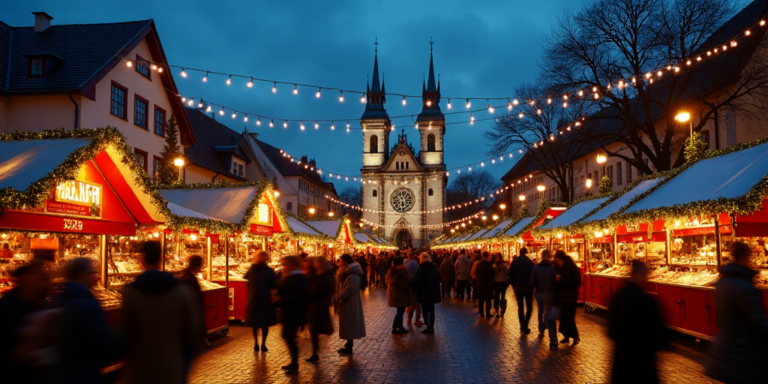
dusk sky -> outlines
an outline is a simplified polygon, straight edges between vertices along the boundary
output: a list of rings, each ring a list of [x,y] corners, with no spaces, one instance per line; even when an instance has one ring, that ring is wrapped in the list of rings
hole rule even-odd
[[[428,1],[341,1],[329,2],[305,1],[135,1],[126,2],[76,1],[29,1],[5,2],[0,20],[12,26],[30,26],[34,24],[33,11],[45,11],[54,17],[53,24],[102,23],[154,19],[170,64],[277,80],[364,91],[367,77],[372,72],[375,37],[379,42],[379,65],[389,93],[421,94],[423,74],[428,71],[430,37],[434,39],[435,71],[440,74],[443,95],[442,110],[448,113],[445,97],[514,97],[513,87],[536,78],[542,53],[542,44],[559,17],[569,8],[578,7],[583,1],[563,0],[525,0],[488,2]],[[258,82],[250,90],[240,78],[227,88],[224,76],[210,76],[207,84],[201,81],[203,74],[192,72],[184,79],[177,68],[172,72],[181,93],[250,113],[292,119],[304,119],[307,130],[300,131],[298,123],[291,123],[286,130],[279,123],[271,130],[264,120],[260,128],[255,125],[255,116],[250,115],[248,130],[259,133],[261,139],[296,156],[306,154],[317,159],[318,167],[328,172],[358,175],[362,164],[362,134],[357,123],[348,134],[343,123],[337,123],[335,132],[327,126],[314,130],[314,119],[359,119],[364,109],[357,96],[346,95],[344,104],[338,101],[339,92],[325,91],[320,99],[315,98],[316,89],[300,88],[299,95],[292,95],[292,86],[279,85],[276,95],[271,92],[272,84]],[[488,146],[481,132],[491,128],[491,121],[480,121],[471,126],[469,113],[446,116],[447,122],[466,122],[447,126],[445,140],[446,162],[449,169],[487,159]],[[403,107],[402,98],[391,96],[386,105],[389,116],[416,115],[420,112],[420,100],[412,99]],[[390,138],[391,144],[403,127],[412,143],[417,139],[411,118],[392,119],[397,128]],[[234,121],[229,114],[217,119],[240,133],[244,128],[243,113]],[[488,168],[499,178],[511,164],[507,163]],[[464,101],[453,99],[453,111],[465,110]],[[487,111],[474,114],[477,120],[491,117]],[[339,191],[353,184],[341,181],[336,183]],[[485,101],[473,101],[473,109],[485,106]]]

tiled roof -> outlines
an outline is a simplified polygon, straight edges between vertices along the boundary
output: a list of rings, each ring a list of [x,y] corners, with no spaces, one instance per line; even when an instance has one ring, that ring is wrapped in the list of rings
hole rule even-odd
[[[37,34],[34,27],[12,27],[0,22],[0,71],[2,76],[0,80],[6,92],[43,92],[77,90],[83,86],[114,58],[116,54],[152,24],[152,20],[117,23],[60,25],[53,25],[43,32]],[[63,59],[42,78],[27,78],[27,56],[52,54]],[[6,67],[8,59],[10,45],[10,63],[11,75],[7,76]]]
[[[326,182],[322,180],[322,177],[314,171],[311,171],[299,165],[288,158],[283,156],[279,149],[256,138],[255,140],[261,149],[268,157],[272,163],[280,172],[284,176],[290,176],[297,175],[306,177],[319,185],[326,185]]]
[[[244,159],[249,160],[247,156],[243,153],[237,145],[239,141],[240,134],[215,120],[196,108],[184,108],[193,132],[197,140],[195,144],[185,149],[185,156],[191,163],[234,179],[244,181],[245,179],[233,174],[227,165],[222,159],[219,153],[228,147],[234,150],[228,151]]]

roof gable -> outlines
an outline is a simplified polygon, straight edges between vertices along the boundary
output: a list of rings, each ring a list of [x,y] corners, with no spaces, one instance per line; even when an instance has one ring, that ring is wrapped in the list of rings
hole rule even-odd
[[[400,143],[393,149],[389,159],[382,168],[383,171],[388,172],[406,172],[419,171],[423,169],[421,165],[406,143]],[[398,163],[404,162],[408,163],[407,169],[400,169]]]
[[[232,173],[231,168],[222,157],[234,154],[244,159],[248,159],[237,146],[240,134],[215,120],[196,108],[185,108],[185,112],[197,142],[184,150],[184,155],[191,163],[237,180],[246,180]]]

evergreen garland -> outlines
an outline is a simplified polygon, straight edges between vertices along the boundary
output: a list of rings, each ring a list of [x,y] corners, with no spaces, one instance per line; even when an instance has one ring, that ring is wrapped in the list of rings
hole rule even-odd
[[[157,180],[163,184],[172,184],[176,182],[180,179],[179,174],[181,170],[173,162],[178,158],[184,158],[179,146],[178,135],[178,127],[175,115],[172,115],[168,121],[166,129],[166,143],[163,149],[160,162],[157,173]]]

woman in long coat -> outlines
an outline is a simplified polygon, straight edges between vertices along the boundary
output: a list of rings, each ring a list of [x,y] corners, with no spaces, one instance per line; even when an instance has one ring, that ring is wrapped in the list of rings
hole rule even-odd
[[[450,298],[451,289],[454,285],[456,272],[454,262],[451,260],[450,255],[446,254],[443,259],[439,266],[442,283],[442,299]]]
[[[360,265],[354,261],[350,255],[346,254],[341,256],[339,263],[339,283],[340,287],[337,299],[338,304],[339,326],[339,337],[347,341],[344,347],[337,352],[342,354],[351,354],[353,347],[353,340],[362,338],[366,336],[365,324],[361,298],[360,294],[364,273]]]
[[[388,307],[398,308],[393,323],[392,334],[404,334],[410,332],[403,327],[403,317],[406,307],[413,305],[413,297],[410,285],[412,280],[410,274],[403,265],[404,258],[398,257],[393,262],[393,268],[389,270],[386,276],[387,290],[387,297]]]
[[[430,256],[426,252],[421,254],[420,258],[421,262],[413,280],[412,286],[415,293],[417,303],[421,304],[427,327],[422,333],[426,334],[430,334],[434,333],[435,314],[435,304],[441,303],[440,282],[440,273],[438,269],[432,261]]]
[[[554,290],[554,305],[560,308],[560,324],[559,331],[564,337],[560,344],[568,344],[572,337],[574,347],[580,342],[579,333],[576,324],[575,319],[577,307],[578,293],[578,289],[581,285],[581,277],[578,268],[571,257],[559,249],[555,254],[555,261],[557,273]]]
[[[271,291],[277,287],[277,281],[275,271],[266,264],[270,254],[264,251],[259,251],[255,258],[255,262],[250,268],[244,277],[248,281],[247,285],[248,291],[248,301],[246,311],[246,324],[253,327],[253,332],[255,344],[254,351],[259,351],[259,347],[257,334],[259,328],[262,332],[262,342],[260,350],[267,353],[266,340],[268,335],[269,327],[277,323],[276,311],[271,299]]]
[[[334,331],[329,308],[333,299],[334,287],[334,278],[331,272],[331,266],[327,259],[323,256],[310,258],[309,278],[310,292],[308,315],[309,328],[312,346],[313,355],[305,361],[311,362],[318,361],[319,337],[320,334],[331,335]]]

